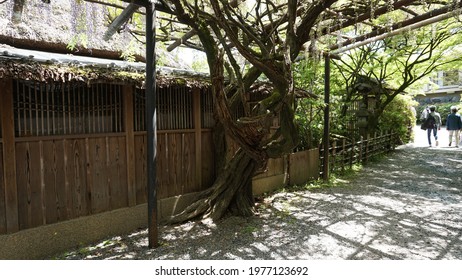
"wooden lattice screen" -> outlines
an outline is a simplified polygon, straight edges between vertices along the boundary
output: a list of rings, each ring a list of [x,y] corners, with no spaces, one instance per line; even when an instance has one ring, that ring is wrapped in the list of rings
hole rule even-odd
[[[193,104],[193,95],[190,89],[183,87],[170,87],[166,88],[158,88],[156,92],[157,94],[157,130],[177,130],[194,129]],[[145,112],[145,91],[141,89],[136,89],[134,104],[134,127],[135,131],[146,131]],[[211,92],[208,90],[201,92],[201,118],[202,128],[209,128],[213,127],[213,106]]]
[[[23,81],[14,81],[14,90],[15,133],[17,137],[80,134],[89,134],[119,132],[123,131],[122,87],[118,85],[104,84],[96,84],[89,86],[83,83],[72,83],[68,84],[58,83],[43,83]]]
[[[202,128],[212,128],[215,126],[215,122],[213,114],[213,98],[211,89],[205,89],[201,94],[201,122]]]

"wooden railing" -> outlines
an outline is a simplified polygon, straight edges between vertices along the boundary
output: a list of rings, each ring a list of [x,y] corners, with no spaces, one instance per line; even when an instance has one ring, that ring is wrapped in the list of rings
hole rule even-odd
[[[348,168],[352,168],[353,165],[357,163],[364,163],[372,158],[388,152],[395,149],[396,146],[400,143],[399,136],[397,133],[391,131],[386,133],[377,134],[373,136],[361,137],[359,141],[352,141],[349,139],[345,138],[331,142],[329,148],[329,172],[341,172]],[[320,173],[322,178],[324,159],[324,150],[322,146],[320,149]]]

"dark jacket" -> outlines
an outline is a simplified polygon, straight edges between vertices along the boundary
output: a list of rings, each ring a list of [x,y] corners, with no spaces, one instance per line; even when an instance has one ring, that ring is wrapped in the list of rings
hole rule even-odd
[[[448,115],[446,123],[446,126],[448,130],[458,130],[462,129],[462,122],[460,114],[452,113]]]

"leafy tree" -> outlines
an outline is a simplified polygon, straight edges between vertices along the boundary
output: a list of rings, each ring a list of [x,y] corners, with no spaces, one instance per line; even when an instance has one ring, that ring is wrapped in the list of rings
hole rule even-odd
[[[461,55],[453,55],[458,52],[456,47],[459,43],[453,40],[460,39],[461,30],[454,18],[446,21],[422,28],[416,31],[408,32],[358,48],[344,55],[341,60],[334,62],[340,74],[343,78],[345,86],[341,116],[346,116],[348,107],[355,101],[359,101],[363,108],[367,109],[368,122],[367,127],[368,133],[373,134],[379,127],[379,120],[385,109],[398,95],[406,92],[421,79],[433,72],[437,68],[447,64],[453,64],[461,60]]]

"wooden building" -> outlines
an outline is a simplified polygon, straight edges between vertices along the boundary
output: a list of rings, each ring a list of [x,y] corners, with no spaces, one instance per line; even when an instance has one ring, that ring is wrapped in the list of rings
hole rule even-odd
[[[21,50],[2,48],[0,56],[0,234],[4,234],[146,203],[146,142],[144,80],[144,64],[126,63],[119,65],[112,61],[81,58],[27,51],[27,56],[21,54]],[[166,69],[159,69],[157,83],[158,155],[157,174],[158,198],[162,199],[198,191],[211,185],[214,179],[212,131],[213,123],[211,94],[205,78],[198,77],[184,71],[166,73]]]

